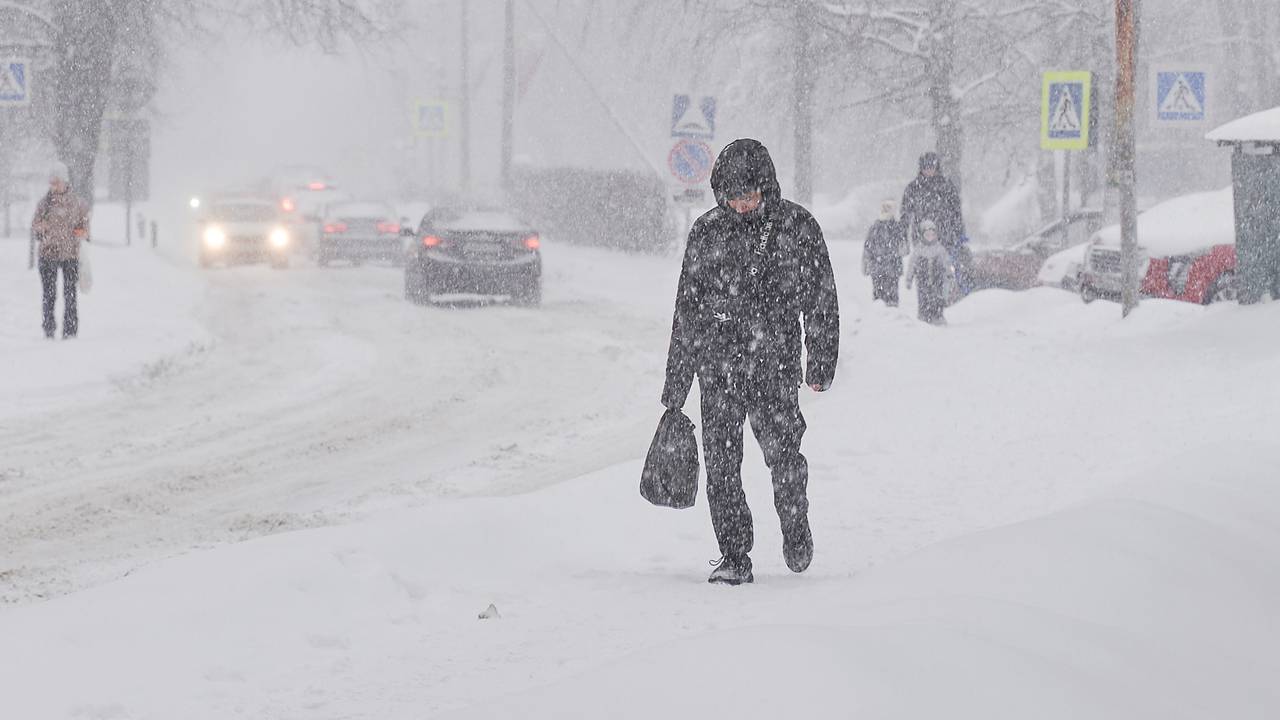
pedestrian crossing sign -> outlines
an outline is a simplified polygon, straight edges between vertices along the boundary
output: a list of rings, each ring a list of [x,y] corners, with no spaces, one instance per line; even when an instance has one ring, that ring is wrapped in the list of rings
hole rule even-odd
[[[1089,71],[1055,71],[1044,73],[1042,83],[1041,148],[1051,150],[1081,150],[1089,147],[1092,76]]]
[[[447,137],[449,133],[449,107],[447,103],[440,101],[417,101],[414,105],[413,128],[416,135],[426,137]]]
[[[30,61],[20,58],[0,58],[0,107],[7,106],[23,106],[30,104]]]
[[[1195,126],[1204,124],[1207,120],[1207,109],[1209,104],[1207,72],[1203,70],[1189,69],[1185,68],[1157,68],[1153,70],[1152,85],[1154,97],[1155,119],[1158,124],[1170,126]]]

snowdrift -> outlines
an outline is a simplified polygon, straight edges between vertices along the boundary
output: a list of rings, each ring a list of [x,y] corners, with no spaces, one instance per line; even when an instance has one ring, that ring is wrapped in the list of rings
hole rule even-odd
[[[90,244],[85,250],[93,269],[94,283],[91,292],[79,294],[80,333],[75,342],[46,341],[41,332],[41,286],[38,272],[27,269],[28,242],[24,239],[0,240],[0,354],[7,367],[0,375],[0,419],[97,399],[122,385],[151,380],[185,358],[205,351],[210,337],[196,319],[204,289],[203,278],[184,267],[176,266],[142,245]],[[59,333],[62,323],[61,289],[56,310]]]
[[[759,573],[756,587],[710,588],[675,560],[708,538],[691,535],[685,515],[647,507],[635,494],[636,465],[618,466],[532,496],[448,503],[363,524],[273,536],[152,566],[116,583],[0,615],[5,717],[221,718],[236,713],[354,718],[777,717],[782,713],[811,717],[1094,718],[1266,718],[1280,710],[1274,609],[1280,601],[1280,494],[1265,469],[1280,458],[1277,453],[1221,464],[1189,456],[1152,473],[1152,481],[1051,516],[945,542],[864,573],[850,574],[819,543],[820,572],[796,577],[774,567]],[[502,617],[477,619],[491,601]]]

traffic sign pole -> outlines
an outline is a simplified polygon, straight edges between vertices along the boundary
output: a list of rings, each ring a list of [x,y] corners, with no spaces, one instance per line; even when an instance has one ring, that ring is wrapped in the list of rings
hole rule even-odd
[[[1071,153],[1067,151],[1059,151],[1062,156],[1062,189],[1061,210],[1062,224],[1061,231],[1063,240],[1062,247],[1067,247],[1069,240],[1069,219],[1071,184]]]

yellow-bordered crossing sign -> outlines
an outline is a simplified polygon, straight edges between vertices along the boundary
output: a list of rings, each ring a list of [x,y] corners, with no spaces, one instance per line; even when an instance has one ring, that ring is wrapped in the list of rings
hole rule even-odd
[[[1049,150],[1082,150],[1089,146],[1092,74],[1088,71],[1050,71],[1043,74],[1041,113],[1041,148]]]

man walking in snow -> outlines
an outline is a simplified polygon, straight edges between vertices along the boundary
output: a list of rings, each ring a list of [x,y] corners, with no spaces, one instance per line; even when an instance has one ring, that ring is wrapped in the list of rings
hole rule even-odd
[[[662,402],[667,408],[683,408],[696,374],[699,382],[708,501],[721,556],[708,581],[733,585],[752,582],[753,521],[742,486],[743,426],[748,419],[772,475],[775,506],[782,524],[784,560],[793,572],[803,572],[812,560],[813,540],[808,520],[807,463],[799,448],[806,426],[798,404],[798,388],[802,381],[817,393],[829,389],[834,378],[839,344],[838,304],[831,264],[819,224],[805,208],[782,198],[774,167],[766,148],[756,140],[738,139],[726,147],[715,162],[710,182],[718,205],[698,219],[689,234],[677,294]],[[801,378],[802,317],[807,362]]]
[[[919,174],[905,189],[901,204],[901,217],[908,225],[913,247],[921,242],[920,222],[931,219],[935,224],[940,244],[950,256],[956,269],[957,280],[965,292],[969,288],[968,275],[970,252],[966,244],[967,240],[960,195],[954,183],[943,175],[939,155],[934,152],[926,152],[919,158]]]
[[[960,196],[954,184],[942,174],[939,156],[934,152],[926,152],[919,158],[919,174],[905,189],[900,207],[902,220],[908,223],[913,243],[919,241],[919,224],[925,220],[932,220],[936,225],[941,244],[949,250],[961,243],[965,233]]]
[[[64,307],[62,337],[67,339],[76,337],[78,330],[77,285],[79,278],[80,243],[88,236],[89,210],[87,204],[71,192],[67,167],[57,162],[50,172],[50,190],[37,204],[31,228],[32,237],[38,242],[39,271],[43,293],[43,330],[46,338],[53,339],[56,328],[55,309],[58,273],[62,274]]]

